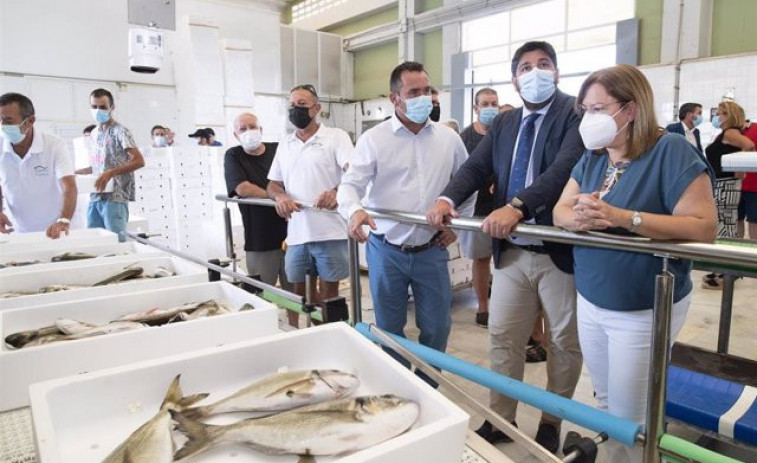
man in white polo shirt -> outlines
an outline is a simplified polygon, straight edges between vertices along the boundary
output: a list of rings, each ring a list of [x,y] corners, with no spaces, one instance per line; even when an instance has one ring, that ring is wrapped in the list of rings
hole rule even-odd
[[[319,294],[310,294],[314,301],[319,302],[337,295],[339,281],[348,277],[349,271],[346,222],[337,214],[300,210],[300,204],[310,205],[329,210],[337,209],[336,191],[353,150],[353,145],[346,132],[340,129],[327,127],[316,121],[321,108],[315,89],[310,85],[299,85],[290,92],[289,120],[296,128],[295,132],[284,137],[280,143],[268,176],[270,181],[267,187],[268,196],[276,202],[276,210],[280,216],[289,220],[286,243],[285,268],[287,277],[298,294],[305,294],[305,271],[309,268],[311,277],[320,276]]]
[[[0,94],[0,136],[3,140],[0,158],[0,206],[4,198],[14,219],[14,223],[0,210],[0,233],[45,231],[50,238],[57,238],[63,233],[68,234],[71,219],[76,208],[77,189],[74,174],[74,167],[63,140],[54,136],[42,133],[34,128],[35,116],[33,104],[26,96],[16,93]]]

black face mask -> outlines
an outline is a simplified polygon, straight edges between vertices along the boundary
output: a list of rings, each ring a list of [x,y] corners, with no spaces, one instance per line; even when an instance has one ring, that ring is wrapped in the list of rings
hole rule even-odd
[[[429,117],[432,121],[437,122],[440,120],[440,106],[433,106],[431,112],[430,111]]]
[[[289,108],[289,120],[293,125],[299,129],[303,129],[309,125],[313,118],[309,114],[309,109],[311,108],[294,106]]]

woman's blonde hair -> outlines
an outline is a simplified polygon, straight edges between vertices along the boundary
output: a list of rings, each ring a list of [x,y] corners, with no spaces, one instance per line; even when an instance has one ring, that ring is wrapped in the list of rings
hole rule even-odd
[[[724,101],[718,104],[718,108],[725,116],[720,128],[724,131],[728,129],[734,128],[740,131],[744,129],[746,125],[746,121],[744,109],[736,103],[731,101]]]
[[[579,112],[588,90],[594,84],[601,84],[608,94],[617,99],[624,107],[631,103],[635,104],[635,119],[628,124],[628,148],[626,156],[631,160],[636,159],[653,147],[664,132],[658,125],[654,110],[653,91],[646,77],[639,70],[632,66],[624,64],[595,71],[584,81],[578,95],[576,102]]]

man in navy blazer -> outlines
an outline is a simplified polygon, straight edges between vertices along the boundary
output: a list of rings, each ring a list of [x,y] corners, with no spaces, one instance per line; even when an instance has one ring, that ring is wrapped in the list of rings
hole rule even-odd
[[[579,132],[580,119],[575,110],[575,98],[559,91],[556,86],[559,78],[556,55],[552,46],[546,42],[528,42],[516,51],[512,61],[513,84],[524,102],[524,107],[497,115],[487,134],[449,183],[427,214],[428,223],[441,229],[458,213],[453,209],[478,190],[491,175],[496,176],[495,209],[484,221],[481,230],[493,237],[493,256],[495,261],[489,319],[492,370],[519,380],[523,379],[525,346],[538,313],[543,312],[548,329],[547,390],[571,398],[580,375],[582,360],[577,336],[572,250],[571,246],[531,239],[511,237],[511,233],[521,221],[543,225],[552,225],[552,209],[559,198],[574,166],[585,150]],[[543,413],[536,437],[537,442],[554,453],[559,447],[560,418]],[[517,401],[491,392],[490,407],[511,422],[515,420]],[[507,436],[486,421],[476,432],[491,443],[508,441]]]
[[[680,107],[679,114],[679,122],[669,124],[666,128],[667,132],[672,133],[677,133],[683,136],[694,146],[701,152],[703,152],[700,137],[700,131],[697,127],[702,121],[702,108],[701,104],[695,103],[685,103]]]

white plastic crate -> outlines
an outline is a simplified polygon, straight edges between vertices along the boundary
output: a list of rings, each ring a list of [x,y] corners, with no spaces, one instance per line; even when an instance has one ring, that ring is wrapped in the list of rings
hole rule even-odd
[[[45,232],[13,233],[6,235],[0,235],[0,253],[10,252],[20,250],[15,245],[22,245],[24,249],[28,249],[32,246],[42,249],[51,245],[54,247],[58,246],[62,243],[69,243],[73,245],[82,244],[83,241],[89,244],[105,244],[118,242],[118,235],[105,229],[99,228],[71,229],[68,235],[64,235],[55,240],[47,237]]]
[[[192,302],[200,302],[211,299],[225,304],[234,313],[72,341],[67,341],[14,350],[4,347],[0,352],[0,366],[4,379],[0,383],[0,412],[29,405],[28,386],[33,383],[88,371],[93,371],[116,366],[270,335],[278,332],[278,311],[275,306],[226,282],[213,282],[61,303],[38,306],[0,312],[0,329],[3,339],[10,334],[50,325],[59,317],[98,324],[103,324],[122,316],[156,307],[169,308]],[[247,302],[256,308],[248,311],[237,311]]]
[[[58,247],[51,246],[46,249],[38,250],[26,250],[25,247],[14,252],[4,252],[0,254],[0,264],[4,265],[10,262],[22,262],[38,261],[42,262],[33,266],[15,267],[9,267],[0,271],[13,269],[40,269],[39,265],[47,265],[53,257],[69,252],[81,252],[97,256],[109,254],[130,254],[150,252],[152,249],[135,242],[128,242],[124,243],[102,244],[77,246],[73,247],[66,243],[59,243]]]
[[[79,261],[75,267],[69,267],[64,271],[54,267],[32,272],[17,272],[10,270],[0,278],[0,293],[12,291],[36,291],[43,287],[56,284],[90,285],[121,272],[127,265],[135,264],[143,268],[146,275],[152,275],[161,267],[176,273],[175,277],[147,278],[126,281],[121,283],[95,287],[78,288],[62,291],[0,299],[0,310],[28,307],[37,305],[84,299],[101,296],[128,293],[142,290],[199,283],[207,280],[207,273],[205,268],[180,259],[166,256],[158,257],[144,257],[136,255],[127,260],[111,260],[107,262],[93,262]]]
[[[356,395],[391,393],[417,402],[421,406],[419,419],[408,432],[367,449],[339,457],[318,457],[318,463],[375,463],[416,462],[457,463],[461,461],[469,416],[347,325],[339,323],[290,332],[242,343],[65,378],[34,385],[30,389],[31,401],[39,458],[42,463],[71,462],[99,462],[132,432],[155,414],[172,379],[179,373],[184,394],[211,392],[215,400],[285,367],[292,370],[334,368],[356,373],[362,381]],[[192,459],[198,462],[226,462],[231,461],[292,463],[297,457],[267,455],[239,446],[222,445]]]

